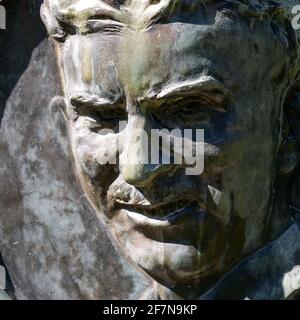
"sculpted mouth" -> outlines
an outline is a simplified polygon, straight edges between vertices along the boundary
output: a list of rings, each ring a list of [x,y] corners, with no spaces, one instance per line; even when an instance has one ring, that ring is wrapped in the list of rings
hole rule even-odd
[[[167,196],[158,203],[150,196],[127,184],[119,177],[115,182],[115,184],[108,193],[108,197],[113,204],[110,210],[118,215],[118,211],[125,219],[126,215],[138,225],[149,226],[168,226],[178,224],[177,222],[186,222],[190,219],[183,219],[187,217],[203,221],[212,218],[223,225],[227,224],[230,218],[230,212],[218,210],[222,196],[222,192],[218,189],[210,185],[205,188],[200,196],[196,199],[189,199],[189,193],[184,191],[182,195],[187,197],[176,200],[175,196],[171,199]]]
[[[194,202],[187,200],[181,200],[165,204],[153,206],[142,206],[122,205],[122,209],[126,210],[127,215],[133,220],[138,223],[143,225],[154,226],[159,226],[164,227],[172,225],[182,218],[188,215],[195,213],[199,208],[196,202]]]

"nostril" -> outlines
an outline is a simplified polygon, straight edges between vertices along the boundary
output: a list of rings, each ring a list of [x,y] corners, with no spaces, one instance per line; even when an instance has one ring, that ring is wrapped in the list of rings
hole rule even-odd
[[[121,204],[134,205],[140,205],[149,206],[150,202],[146,199],[143,193],[134,186],[125,181],[122,175],[119,175],[117,179],[113,182],[108,190],[107,194],[109,198],[111,198],[112,202]]]

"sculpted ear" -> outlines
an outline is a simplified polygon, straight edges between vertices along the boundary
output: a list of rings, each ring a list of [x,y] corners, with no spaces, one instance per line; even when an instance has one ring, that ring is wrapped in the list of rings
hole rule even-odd
[[[300,189],[300,118],[300,83],[291,89],[287,96],[284,107],[284,114],[285,122],[283,130],[283,135],[284,139],[279,151],[278,164],[279,174],[288,178],[288,191],[289,205],[298,212],[300,208],[300,199],[299,195]]]
[[[293,88],[287,98],[286,105],[287,112],[289,125],[290,129],[290,134],[294,136],[297,140],[299,143],[300,139],[300,121],[299,123],[300,117],[300,84],[299,84],[294,88]]]
[[[45,25],[48,33],[57,41],[60,42],[64,42],[67,35],[63,30],[63,29],[59,24],[57,20],[50,10],[48,5],[47,2],[42,4],[40,11],[41,18]]]
[[[69,120],[68,112],[67,111],[67,107],[64,98],[60,96],[55,96],[51,101],[49,105],[49,114],[52,127],[60,131],[63,136],[67,135],[66,134],[66,125]]]
[[[292,88],[288,94],[285,101],[284,106],[284,114],[283,137],[283,141],[280,147],[278,161],[278,165],[279,173],[285,175],[290,175],[294,172],[297,167],[299,163],[300,157],[300,83],[298,85]]]

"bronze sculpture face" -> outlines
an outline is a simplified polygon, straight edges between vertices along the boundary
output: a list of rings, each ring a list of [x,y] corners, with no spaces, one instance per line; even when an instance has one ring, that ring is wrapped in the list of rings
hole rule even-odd
[[[283,106],[286,90],[292,86],[296,72],[294,65],[296,49],[292,32],[286,25],[279,9],[258,4],[254,9],[238,1],[176,1],[87,1],[79,0],[69,1],[49,0],[44,3],[42,14],[49,31],[56,41],[58,60],[61,69],[69,122],[69,132],[79,177],[84,191],[100,217],[104,221],[127,257],[160,283],[170,288],[177,288],[184,285],[200,288],[226,271],[229,267],[266,243],[283,231],[289,223],[288,202],[285,194],[278,202],[274,193],[281,178],[278,163],[287,134],[283,129]],[[150,134],[151,129],[205,129],[205,166],[202,175],[187,175],[184,165],[168,164],[147,164],[136,161],[137,154],[146,150],[134,133],[136,129],[141,129]],[[126,127],[119,131],[119,121],[127,121]],[[126,157],[127,161],[108,161],[119,157]],[[103,129],[112,129],[115,133],[103,134]],[[294,164],[286,170],[289,175],[294,169]]]

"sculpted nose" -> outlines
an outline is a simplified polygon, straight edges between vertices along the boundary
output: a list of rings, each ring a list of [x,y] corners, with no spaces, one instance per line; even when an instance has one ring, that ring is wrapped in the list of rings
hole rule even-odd
[[[143,187],[152,181],[158,176],[172,170],[173,165],[151,164],[151,129],[152,127],[151,120],[144,115],[135,114],[128,116],[128,123],[121,141],[121,151],[119,168],[124,180],[131,185]]]

